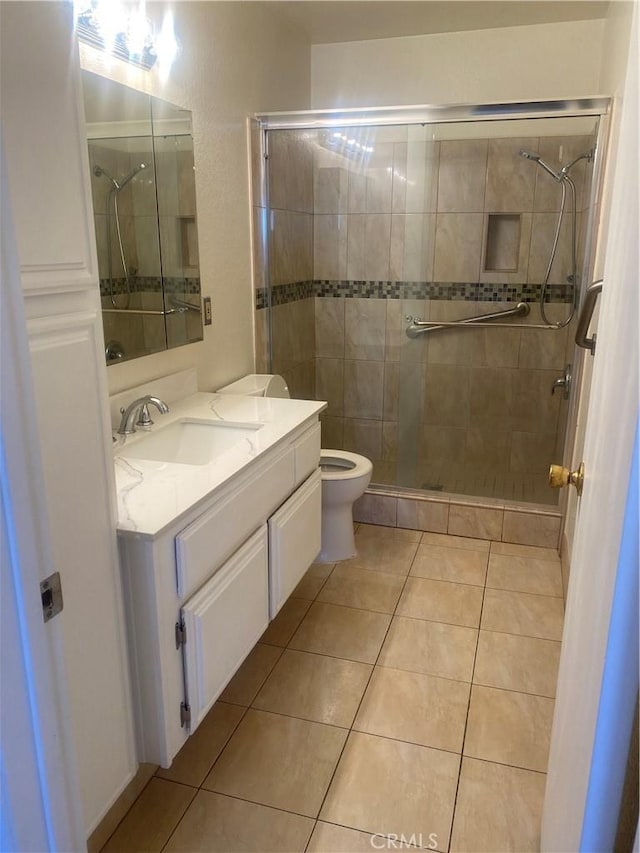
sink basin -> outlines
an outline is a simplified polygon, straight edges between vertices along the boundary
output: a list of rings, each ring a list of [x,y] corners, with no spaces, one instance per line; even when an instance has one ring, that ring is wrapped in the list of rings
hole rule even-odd
[[[149,433],[118,454],[124,458],[192,465],[206,465],[228,450],[240,445],[245,441],[250,441],[264,424],[258,423],[237,423],[226,421],[212,421],[192,419],[183,419],[161,429]]]

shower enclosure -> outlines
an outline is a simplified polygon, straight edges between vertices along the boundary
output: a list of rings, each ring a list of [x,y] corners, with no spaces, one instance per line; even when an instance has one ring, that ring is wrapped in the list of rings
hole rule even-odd
[[[591,255],[606,100],[584,102],[506,105],[496,107],[403,109],[264,116],[253,127],[257,369],[284,374],[293,396],[328,400],[322,421],[323,445],[361,453],[374,461],[373,486],[557,506],[558,494],[547,486],[549,464],[562,460],[570,419],[572,374],[575,381],[574,335],[581,293],[591,280]]]

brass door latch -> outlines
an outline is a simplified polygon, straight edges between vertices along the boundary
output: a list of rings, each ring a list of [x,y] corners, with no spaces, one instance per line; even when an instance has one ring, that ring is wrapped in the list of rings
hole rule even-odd
[[[560,488],[570,484],[575,486],[578,496],[582,495],[584,480],[584,463],[580,463],[578,469],[572,472],[566,467],[559,465],[552,464],[550,467],[548,481],[551,488]]]

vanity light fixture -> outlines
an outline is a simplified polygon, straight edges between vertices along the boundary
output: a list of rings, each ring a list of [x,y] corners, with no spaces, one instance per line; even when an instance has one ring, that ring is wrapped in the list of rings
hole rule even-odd
[[[124,5],[116,0],[74,0],[74,16],[77,36],[82,41],[96,48],[146,70],[150,70],[157,62],[162,76],[166,77],[178,50],[178,44],[175,36],[172,12],[166,12],[159,34],[155,34],[151,23],[146,14],[145,0],[141,0],[136,6]]]

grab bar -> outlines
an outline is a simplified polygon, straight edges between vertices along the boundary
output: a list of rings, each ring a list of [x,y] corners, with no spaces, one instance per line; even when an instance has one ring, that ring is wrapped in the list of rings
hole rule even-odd
[[[530,307],[528,303],[520,302],[513,308],[455,321],[440,322],[426,321],[412,319],[411,324],[407,327],[406,331],[407,337],[414,338],[424,334],[454,327],[458,327],[472,324],[483,327],[489,327],[494,325],[491,321],[500,318],[514,316],[527,316],[530,312]]]
[[[180,299],[175,296],[170,296],[171,300],[173,304],[177,309],[181,309],[184,311],[188,311],[190,310],[201,314],[201,309],[199,305],[196,305],[190,302]]]
[[[598,295],[602,292],[603,280],[600,280],[593,283],[586,289],[585,296],[581,312],[579,318],[575,338],[576,345],[589,350],[592,356],[595,352],[596,340],[595,334],[591,337],[586,337],[594,312]]]
[[[172,297],[173,308],[158,310],[145,309],[103,308],[101,313],[108,314],[122,314],[152,316],[168,316],[178,314],[183,314],[189,310],[201,313],[201,308],[195,305]]]

